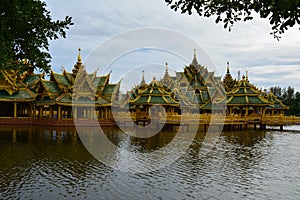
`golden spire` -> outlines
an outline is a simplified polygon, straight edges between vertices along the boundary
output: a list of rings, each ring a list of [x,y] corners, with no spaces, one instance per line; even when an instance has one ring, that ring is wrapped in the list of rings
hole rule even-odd
[[[168,73],[168,63],[166,61],[166,73]]]
[[[81,53],[81,49],[79,47],[78,51],[78,55],[76,64],[74,65],[74,69],[72,71],[74,75],[75,77],[79,69],[81,69],[83,67],[81,57],[80,51]]]
[[[144,69],[142,72],[142,79],[140,85],[145,85],[146,84],[144,76]]]
[[[191,64],[196,67],[197,65],[198,67],[198,62],[196,56],[196,49],[194,49],[194,56]]]
[[[166,68],[165,73],[163,79],[164,80],[168,80],[170,77],[168,71],[168,63],[166,63]]]
[[[231,73],[230,72],[229,67],[229,62],[227,62],[227,74]]]
[[[80,62],[81,64],[81,56],[80,51],[81,53],[81,48],[79,48],[78,51],[78,60],[77,58],[78,62],[77,60],[78,64]]]

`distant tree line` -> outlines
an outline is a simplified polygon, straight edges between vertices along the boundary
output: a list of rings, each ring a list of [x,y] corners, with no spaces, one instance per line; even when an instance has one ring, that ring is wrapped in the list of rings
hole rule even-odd
[[[289,108],[286,112],[287,115],[293,115],[300,116],[300,92],[295,92],[295,90],[293,87],[289,86],[286,88],[282,88],[279,86],[273,86],[275,87],[271,87],[270,89],[275,96],[282,101],[285,105],[289,106]]]

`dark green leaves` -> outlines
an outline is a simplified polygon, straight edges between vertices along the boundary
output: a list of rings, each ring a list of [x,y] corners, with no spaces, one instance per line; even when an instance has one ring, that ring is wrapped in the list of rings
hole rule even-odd
[[[73,24],[71,20],[72,18],[67,16],[63,21],[58,20],[54,21],[52,19],[50,13],[46,8],[46,4],[38,0],[12,0],[8,1],[4,0],[0,0],[1,7],[0,8],[0,43],[1,47],[0,52],[1,68],[19,68],[22,70],[26,70],[30,67],[36,68],[49,73],[51,57],[49,53],[49,40],[55,40],[61,37],[66,38],[66,30]]]
[[[164,0],[169,4],[170,8],[176,11],[180,9],[182,13],[192,14],[193,10],[197,12],[199,16],[203,16],[207,17],[216,16],[215,23],[224,22],[224,28],[228,28],[230,31],[234,23],[242,20],[244,21],[253,20],[252,13],[257,12],[261,18],[267,18],[269,21],[273,31],[271,34],[277,39],[279,39],[281,34],[285,32],[290,27],[300,24],[300,0],[228,0]]]

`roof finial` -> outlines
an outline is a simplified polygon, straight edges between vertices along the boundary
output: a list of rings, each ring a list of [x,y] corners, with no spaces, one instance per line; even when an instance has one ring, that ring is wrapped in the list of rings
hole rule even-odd
[[[74,69],[72,71],[74,76],[76,76],[79,69],[82,69],[83,67],[81,59],[81,53],[80,55],[81,49],[80,47],[78,50],[78,56],[76,64],[74,65]]]
[[[227,73],[229,74],[230,73],[229,66],[229,62],[227,62]]]
[[[78,51],[78,62],[82,61],[81,60],[81,56],[80,51],[81,53],[81,48],[79,48]]]
[[[246,80],[248,80],[248,71],[246,69]]]
[[[140,85],[145,85],[146,84],[144,76],[144,69],[142,72],[142,79]]]
[[[163,79],[164,80],[168,80],[170,77],[168,71],[168,64],[166,61],[166,68],[165,73]]]
[[[196,67],[198,64],[198,62],[196,56],[196,49],[194,49],[194,56],[191,64]]]
[[[240,79],[240,71],[238,71],[238,82]]]

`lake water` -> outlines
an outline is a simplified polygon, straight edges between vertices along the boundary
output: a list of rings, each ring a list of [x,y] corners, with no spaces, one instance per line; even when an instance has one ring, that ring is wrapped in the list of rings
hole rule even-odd
[[[222,133],[216,145],[208,155],[203,157],[199,157],[199,150],[205,136],[205,132],[199,132],[191,146],[187,150],[185,154],[171,164],[147,173],[133,173],[116,170],[101,163],[88,152],[78,136],[75,129],[52,129],[48,127],[0,127],[0,199],[148,199],[294,199],[300,199],[300,126],[288,126],[285,131],[269,130],[228,131]],[[107,129],[108,137],[121,147],[125,146],[132,151],[143,152],[151,151],[160,148],[172,140],[174,136],[172,132],[164,132],[159,139],[146,140],[129,137],[115,129]],[[121,152],[115,152],[120,156]]]

